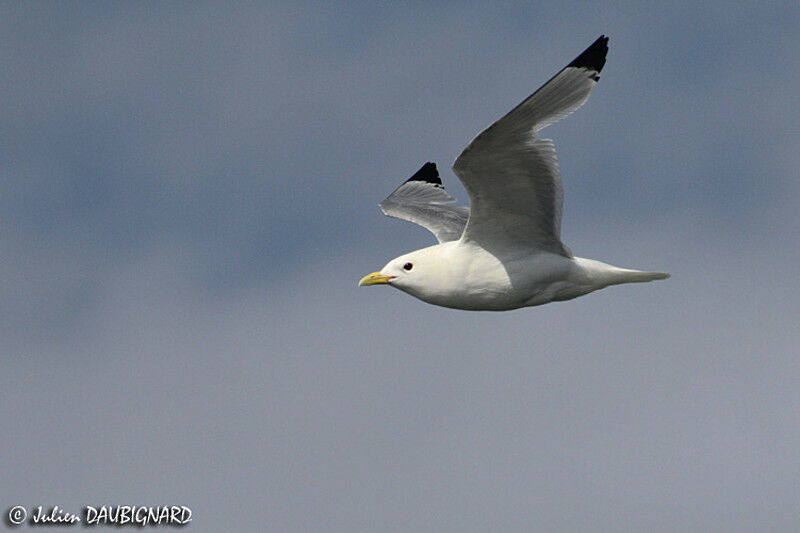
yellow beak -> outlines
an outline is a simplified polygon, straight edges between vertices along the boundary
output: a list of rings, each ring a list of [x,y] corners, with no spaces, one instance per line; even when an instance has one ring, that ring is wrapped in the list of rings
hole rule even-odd
[[[379,284],[387,284],[389,280],[394,279],[395,276],[384,275],[379,272],[374,272],[364,277],[359,281],[358,286],[367,286]]]

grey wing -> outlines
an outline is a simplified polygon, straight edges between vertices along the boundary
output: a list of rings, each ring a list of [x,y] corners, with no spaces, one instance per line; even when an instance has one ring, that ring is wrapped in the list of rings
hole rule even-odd
[[[437,239],[440,243],[460,239],[469,216],[469,208],[462,206],[456,206],[446,205],[456,201],[444,189],[434,163],[429,162],[378,205],[386,215],[415,223],[429,230]]]
[[[452,167],[470,195],[471,213],[462,239],[474,241],[485,247],[529,247],[569,256],[569,252],[560,241],[560,224],[563,199],[563,191],[558,163],[552,140],[534,138],[538,131],[574,112],[586,101],[597,82],[606,57],[608,37],[601,36],[573,61],[514,109],[478,135],[456,160]]]

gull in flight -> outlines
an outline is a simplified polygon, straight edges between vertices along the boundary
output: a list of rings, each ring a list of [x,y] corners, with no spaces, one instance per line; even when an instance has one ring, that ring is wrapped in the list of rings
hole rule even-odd
[[[574,257],[559,239],[563,191],[555,149],[552,140],[536,138],[539,130],[571,114],[584,104],[597,82],[608,52],[608,37],[601,36],[581,54],[524,101],[478,135],[455,160],[453,170],[463,184],[470,198],[470,207],[449,205],[456,200],[445,192],[435,164],[429,162],[378,205],[386,215],[416,223],[431,231],[440,243],[395,258],[380,270],[361,278],[359,286],[388,284],[430,304],[465,310],[507,310],[572,299],[611,285],[649,281],[668,278],[669,274],[620,268],[596,260]]]

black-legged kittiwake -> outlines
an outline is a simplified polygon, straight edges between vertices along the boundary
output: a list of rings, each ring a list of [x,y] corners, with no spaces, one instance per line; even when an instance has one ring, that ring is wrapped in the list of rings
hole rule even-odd
[[[470,196],[470,208],[448,205],[455,201],[444,189],[435,164],[428,162],[379,205],[385,214],[421,225],[433,233],[440,243],[397,257],[380,270],[361,279],[359,286],[387,284],[429,303],[445,307],[470,310],[507,310],[571,299],[611,285],[649,281],[668,278],[669,274],[619,268],[602,262],[573,256],[560,240],[560,224],[563,195],[559,168],[552,140],[535,138],[538,131],[572,113],[585,103],[597,82],[608,52],[608,37],[602,36],[523,102],[478,135],[454,162],[453,169]]]

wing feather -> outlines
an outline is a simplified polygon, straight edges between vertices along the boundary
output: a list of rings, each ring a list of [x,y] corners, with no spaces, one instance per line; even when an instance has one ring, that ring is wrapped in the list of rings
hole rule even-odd
[[[568,256],[569,252],[560,241],[560,223],[563,200],[563,191],[556,154],[552,141],[534,138],[538,131],[572,113],[585,103],[597,82],[606,58],[608,37],[601,36],[580,55],[524,101],[477,136],[454,162],[453,169],[470,195],[471,211],[462,239],[475,242],[487,248],[527,246]]]
[[[444,190],[435,165],[429,162],[378,205],[385,215],[412,222],[428,229],[437,239],[440,243],[449,241],[458,240],[461,236],[469,215],[469,207],[446,205],[457,201]]]

